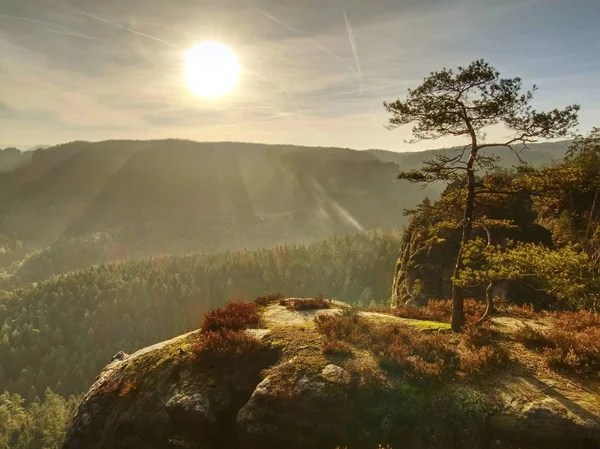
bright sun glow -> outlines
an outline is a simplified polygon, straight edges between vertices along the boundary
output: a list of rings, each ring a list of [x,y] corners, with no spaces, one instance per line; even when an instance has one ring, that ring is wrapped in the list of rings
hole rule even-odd
[[[189,88],[192,92],[202,97],[214,98],[231,92],[235,86],[241,71],[240,65],[236,56],[232,50],[218,42],[208,41],[196,45],[187,51],[185,55],[186,59],[185,78]]]

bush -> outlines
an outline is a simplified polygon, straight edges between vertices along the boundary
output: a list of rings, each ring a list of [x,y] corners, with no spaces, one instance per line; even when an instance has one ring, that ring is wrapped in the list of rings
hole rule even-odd
[[[464,375],[468,377],[473,377],[479,375],[489,374],[490,373],[507,361],[507,354],[497,346],[493,345],[486,345],[478,348],[473,348],[460,354],[460,368]]]
[[[285,296],[285,295],[281,293],[272,293],[264,296],[260,296],[255,299],[254,302],[257,306],[266,306],[279,301],[286,297]]]
[[[473,377],[479,375],[488,374],[508,361],[508,353],[498,345],[498,336],[496,332],[492,330],[489,324],[474,326],[466,326],[460,337],[462,348],[460,352],[460,368],[463,374],[467,377]]]
[[[383,325],[375,330],[372,343],[374,351],[379,356],[381,365],[388,370],[401,372],[407,378],[419,381],[436,381],[448,377],[454,373],[458,365],[458,359],[457,354],[451,347],[449,336],[442,334],[431,334],[418,331],[405,327],[390,325]]]
[[[204,332],[213,332],[223,330],[237,331],[252,328],[260,327],[261,322],[258,307],[255,303],[235,302],[229,302],[225,307],[208,311],[204,316],[200,329]]]
[[[479,325],[475,325],[465,326],[461,335],[461,342],[468,348],[474,348],[495,343],[499,337],[498,333],[492,329],[488,323],[483,323]]]
[[[536,329],[530,326],[522,326],[514,337],[526,346],[540,350],[548,367],[559,371],[572,372],[583,375],[600,375],[600,317],[590,312],[555,312],[546,314],[551,324],[546,328]]]
[[[495,306],[496,311],[518,318],[531,319],[535,318],[540,315],[537,312],[536,313],[532,304],[528,304],[518,305],[510,303],[507,301],[496,301]]]
[[[450,322],[452,315],[452,300],[430,300],[426,307],[418,307],[402,306],[392,309],[392,313],[396,316],[406,318],[442,322]],[[483,315],[486,309],[486,304],[480,301],[473,299],[464,299],[464,310],[467,323],[474,323]]]
[[[368,347],[370,342],[369,333],[370,335],[370,329],[366,320],[362,319],[356,310],[348,308],[337,314],[315,316],[315,323],[318,332],[324,335],[325,339],[324,350],[327,348],[348,348],[352,345],[364,347]]]
[[[600,328],[600,315],[593,312],[580,311],[582,312],[548,312],[545,314],[551,321],[554,327],[558,329],[573,330],[571,331],[579,332],[596,329]]]
[[[366,362],[361,360],[351,359],[344,364],[344,369],[350,374],[351,382],[353,386],[361,389],[380,386],[386,379],[385,375],[376,364]]]
[[[546,347],[551,346],[551,342],[544,333],[534,328],[528,324],[524,324],[513,334],[515,339],[520,342],[527,347],[531,349],[538,349]]]
[[[332,339],[328,340],[325,340],[322,346],[323,353],[331,355],[350,356],[353,351],[353,346],[347,342],[337,339]]]
[[[309,310],[330,309],[330,302],[326,299],[321,296],[313,298],[304,298],[290,299],[286,300],[282,299],[280,301],[280,305],[285,306],[289,310],[301,311],[304,310]]]
[[[217,331],[209,331],[203,334],[194,349],[197,359],[205,362],[252,363],[254,358],[264,350],[264,345],[257,339],[240,330],[221,329]]]
[[[371,323],[362,317],[352,308],[339,314],[317,316],[315,320],[317,331],[324,336],[323,352],[331,354],[350,355],[355,347],[371,351],[377,358],[380,365],[386,370],[400,374],[406,378],[422,382],[438,382],[460,373],[467,377],[488,373],[507,359],[506,353],[495,343],[496,338],[494,332],[487,326],[467,327],[464,334],[459,337],[448,333],[429,333],[401,325]]]

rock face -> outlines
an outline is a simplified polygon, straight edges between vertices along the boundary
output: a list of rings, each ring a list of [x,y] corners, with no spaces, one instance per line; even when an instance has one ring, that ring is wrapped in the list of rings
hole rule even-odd
[[[597,396],[587,397],[592,403],[587,409],[584,402],[572,403],[558,387],[534,379],[506,376],[476,386],[454,383],[436,388],[412,385],[389,376],[378,368],[371,353],[359,353],[353,362],[357,369],[349,373],[343,360],[325,356],[322,352],[320,336],[315,329],[312,319],[323,311],[290,311],[278,305],[270,305],[263,312],[268,329],[247,331],[247,336],[260,342],[261,352],[250,358],[197,360],[196,347],[202,336],[199,332],[191,333],[132,354],[116,356],[100,374],[87,394],[69,431],[63,449],[156,449],[160,448],[293,449],[376,448],[378,444],[390,444],[393,448],[424,449],[553,448],[588,449],[600,447],[600,422]],[[377,375],[357,380],[356,373],[367,367]],[[334,305],[326,313],[341,313]]]

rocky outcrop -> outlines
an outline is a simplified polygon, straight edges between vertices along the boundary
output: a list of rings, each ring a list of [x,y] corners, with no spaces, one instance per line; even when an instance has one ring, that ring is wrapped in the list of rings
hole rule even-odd
[[[472,384],[455,381],[437,388],[409,383],[379,369],[372,354],[360,350],[350,362],[323,354],[321,336],[316,332],[313,319],[318,314],[343,312],[334,302],[329,309],[297,312],[273,303],[263,310],[265,329],[246,330],[248,336],[261,342],[261,352],[250,359],[199,361],[196,351],[202,336],[199,332],[191,333],[129,355],[120,354],[102,371],[85,396],[62,449],[156,449],[160,448],[331,449],[337,447],[376,448],[378,444],[389,444],[394,448],[424,449],[434,448],[479,449],[556,448],[583,449],[600,447],[600,419],[598,399],[593,393],[574,399],[567,386],[552,384],[542,379],[506,373]],[[364,314],[366,318],[410,325],[410,321],[379,314]],[[370,377],[361,377],[361,372],[370,372]]]

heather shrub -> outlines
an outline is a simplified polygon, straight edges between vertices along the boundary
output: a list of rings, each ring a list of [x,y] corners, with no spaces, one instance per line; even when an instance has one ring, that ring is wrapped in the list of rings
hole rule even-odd
[[[461,342],[468,348],[480,347],[495,343],[498,339],[498,333],[492,329],[489,323],[483,323],[479,325],[465,326],[461,335],[460,334]]]
[[[490,373],[507,361],[507,354],[497,346],[493,345],[485,345],[481,347],[475,347],[460,353],[460,366],[461,370],[466,377],[471,377]]]
[[[330,309],[330,302],[326,299],[321,296],[318,297],[311,298],[280,300],[280,304],[286,307],[287,309],[292,310],[300,311],[305,310],[309,310]]]
[[[494,307],[497,312],[504,313],[513,317],[527,319],[533,319],[540,315],[534,310],[533,304],[525,304],[521,305],[513,304],[507,301],[495,301]]]
[[[353,351],[353,346],[347,342],[337,339],[328,339],[323,342],[322,349],[323,353],[330,355],[350,356]]]
[[[556,312],[545,314],[549,322],[549,326],[544,328],[535,328],[526,325],[521,327],[515,335],[516,339],[525,345],[541,352],[546,363],[552,369],[584,375],[600,375],[600,318],[596,314],[589,312]]]
[[[508,361],[508,356],[505,350],[498,345],[498,334],[486,323],[475,326],[466,326],[460,337],[461,346],[459,354],[460,360],[460,368],[463,375],[470,377],[487,374],[499,367],[504,363]]]
[[[351,382],[353,386],[361,389],[380,386],[386,380],[386,376],[376,364],[368,363],[363,360],[355,359],[349,359],[344,365],[345,370],[350,374]]]
[[[326,343],[334,343],[334,346],[344,347],[344,343],[347,345],[351,344],[357,346],[368,347],[370,340],[369,336],[370,332],[370,328],[368,322],[361,317],[356,310],[348,308],[337,314],[315,316],[315,324],[318,332],[324,335]]]
[[[236,331],[251,328],[256,328],[260,326],[260,316],[258,312],[258,306],[254,303],[237,302],[229,302],[225,307],[208,311],[204,316],[201,326],[201,331],[206,332],[228,330]]]
[[[565,371],[572,371],[580,374],[600,376],[600,328],[593,329],[589,328],[578,332],[569,331],[564,329],[555,329],[551,331],[547,337],[551,344],[544,351],[544,356],[550,368]]]
[[[417,331],[407,327],[384,325],[374,330],[372,341],[373,349],[380,358],[380,362],[385,369],[401,373],[407,378],[419,381],[429,381],[440,380],[449,376],[456,371],[458,364],[458,358],[456,352],[451,348],[449,337],[443,334],[431,334]]]
[[[507,354],[496,344],[497,336],[489,326],[468,326],[460,337],[447,333],[432,333],[420,331],[409,326],[381,323],[373,323],[362,317],[354,310],[347,310],[340,314],[319,316],[315,318],[317,330],[324,336],[323,352],[330,354],[351,355],[354,348],[370,350],[376,357],[381,367],[388,371],[397,373],[408,379],[421,382],[438,382],[462,373],[466,377],[487,373],[507,360]]]
[[[284,297],[285,299],[285,295],[281,293],[272,293],[266,295],[257,297],[254,301],[254,303],[258,306],[265,306],[281,301]]]
[[[547,312],[545,315],[550,318],[554,328],[558,329],[573,330],[571,331],[579,332],[596,329],[600,328],[600,315],[593,312],[582,311],[578,312],[572,312],[565,311],[561,312]]]
[[[242,362],[240,363],[252,362],[255,356],[264,349],[263,344],[257,339],[240,330],[222,329],[218,331],[209,331],[204,333],[194,349],[197,358],[205,362],[219,362],[223,361],[232,362]]]
[[[450,322],[452,314],[452,300],[430,300],[426,307],[421,307],[399,306],[391,311],[396,316],[405,318],[443,322]],[[474,323],[484,314],[486,307],[486,303],[473,299],[464,299],[464,312],[467,323]]]
[[[525,346],[531,349],[537,349],[546,347],[552,344],[551,342],[542,331],[534,328],[528,324],[524,324],[515,331],[513,335],[516,340],[520,342]]]

